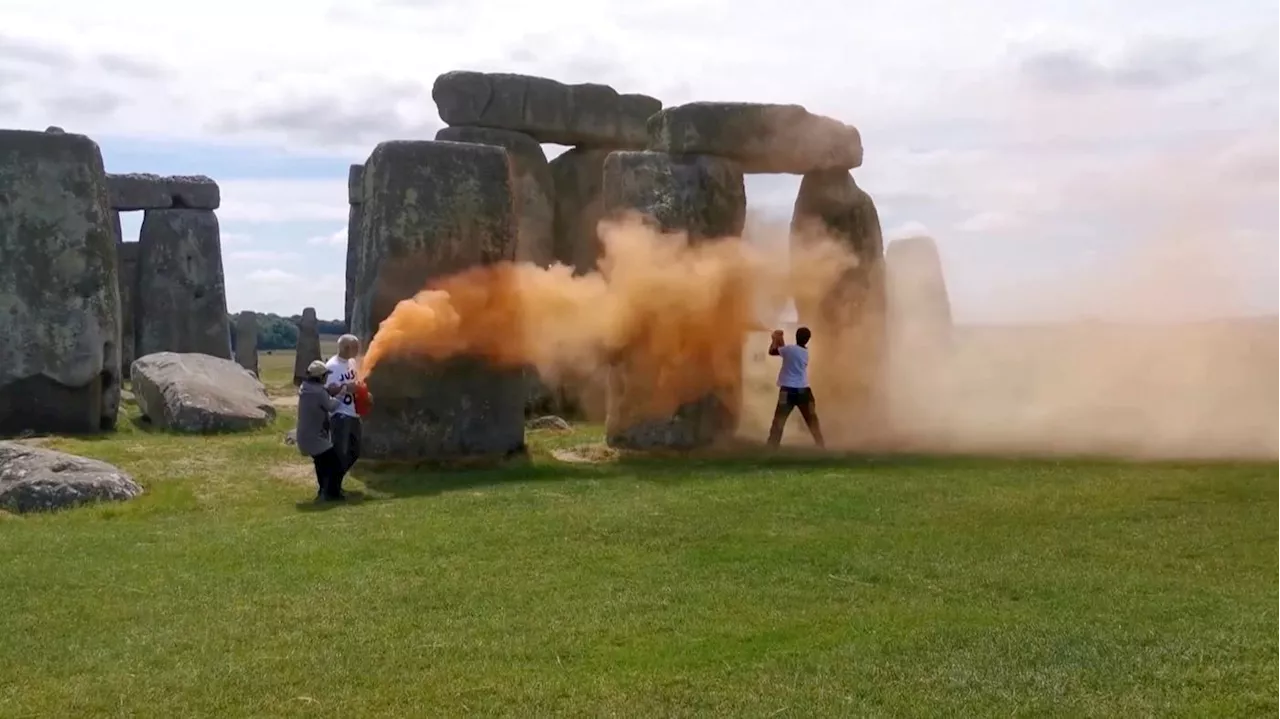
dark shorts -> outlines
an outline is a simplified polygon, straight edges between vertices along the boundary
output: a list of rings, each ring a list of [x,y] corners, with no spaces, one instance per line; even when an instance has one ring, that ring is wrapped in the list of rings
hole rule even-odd
[[[797,388],[779,387],[778,405],[793,408],[812,405],[815,401],[811,388]]]

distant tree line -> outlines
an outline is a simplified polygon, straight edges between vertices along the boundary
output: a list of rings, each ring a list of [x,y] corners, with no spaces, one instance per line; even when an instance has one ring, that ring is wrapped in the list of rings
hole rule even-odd
[[[270,313],[256,313],[258,328],[258,350],[283,350],[296,348],[298,336],[297,324],[301,319],[301,314],[285,317]],[[320,334],[334,336],[343,334],[345,330],[342,320],[318,320],[317,325]],[[235,314],[229,316],[231,327],[235,325]],[[232,341],[234,347],[234,331],[232,331]]]

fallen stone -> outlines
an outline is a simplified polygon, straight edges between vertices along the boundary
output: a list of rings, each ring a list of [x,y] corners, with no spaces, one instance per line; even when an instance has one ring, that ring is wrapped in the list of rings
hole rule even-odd
[[[1,130],[0,135],[0,338],[0,434],[91,432],[115,427],[120,391],[120,312],[116,253],[101,152],[93,140],[78,134]]]
[[[533,418],[526,423],[526,428],[530,430],[544,430],[565,432],[572,431],[571,425],[567,421],[557,416],[550,415]]]
[[[352,326],[366,347],[379,323],[390,314],[398,302],[413,296],[431,280],[471,267],[516,258],[517,228],[512,177],[504,150],[486,145],[427,141],[395,141],[378,144],[365,165],[365,199]],[[379,459],[429,460],[479,456],[503,456],[523,451],[525,383],[521,369],[497,369],[475,358],[461,357],[442,362],[392,356],[381,362],[367,381],[375,400],[371,413],[364,418],[363,456]]]
[[[231,359],[229,321],[227,313],[219,224],[215,214],[208,210],[172,209],[146,211],[140,231],[137,288],[134,319],[137,338],[136,356],[140,357],[158,352],[199,353],[226,359]]]
[[[862,165],[863,153],[860,135],[856,128],[827,117],[812,114],[799,105],[778,105],[747,103],[695,102],[661,110],[648,120],[648,150],[681,154],[707,154],[738,160],[746,173],[775,173],[804,174],[821,170],[848,170]]]
[[[135,309],[138,279],[139,242],[122,243],[116,245],[118,261],[121,326],[121,336],[120,349],[122,373],[125,378],[129,376],[130,366],[135,356],[136,344],[135,321]]]
[[[515,199],[518,227],[516,261],[528,262],[545,267],[553,262],[553,234],[554,222],[552,198],[554,194],[554,186],[547,160],[540,144],[527,134],[507,130],[471,127],[450,127],[439,130],[435,140],[497,146],[506,150],[510,158],[514,179]]]
[[[241,311],[237,316],[235,326],[235,342],[234,355],[236,363],[253,373],[256,378],[259,374],[257,343],[258,339],[258,325],[255,312],[249,311]]]
[[[17,513],[57,510],[102,501],[123,501],[142,495],[143,489],[127,474],[105,462],[14,442],[0,442],[0,508]]]
[[[604,201],[606,216],[632,210],[642,212],[663,232],[685,231],[691,242],[741,235],[745,221],[746,200],[742,174],[735,161],[698,155],[673,156],[663,153],[622,151],[609,154],[604,167]],[[669,358],[633,355],[620,358],[611,369],[606,424],[606,442],[612,447],[631,449],[687,449],[709,445],[733,431],[741,403],[741,377],[715,376],[709,368],[741,365],[741,342],[725,344],[723,355],[669,369],[686,373],[705,373],[706,394],[666,411],[653,407],[655,374]]]
[[[573,268],[576,274],[584,274],[595,270],[601,253],[598,225],[604,216],[603,183],[604,161],[613,150],[572,148],[550,161],[549,166],[554,188],[553,256],[556,261]]]
[[[306,376],[306,370],[310,363],[322,359],[318,321],[315,308],[306,307],[297,323],[298,334],[295,352],[295,362],[293,374],[293,382],[295,386],[300,385]]]
[[[541,143],[612,148],[642,148],[647,141],[646,121],[662,108],[661,100],[637,94],[622,95],[607,85],[593,84],[568,85],[546,78],[514,74],[453,71],[439,76],[433,86],[432,95],[442,120],[449,126],[470,126],[503,129],[526,133]]]
[[[161,176],[149,173],[108,174],[108,186],[111,208],[118,211],[152,210],[176,208],[215,210],[220,206],[220,187],[211,179],[204,176]]]
[[[247,370],[231,360],[194,353],[159,352],[140,357],[132,365],[132,385],[140,411],[154,426],[179,432],[198,433],[244,431],[264,426],[275,418],[275,410],[261,382]]]

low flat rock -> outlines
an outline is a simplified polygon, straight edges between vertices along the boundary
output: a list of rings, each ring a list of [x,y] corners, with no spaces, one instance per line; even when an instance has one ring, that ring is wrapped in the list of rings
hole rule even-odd
[[[112,209],[118,211],[131,211],[178,208],[217,210],[220,205],[220,189],[214,180],[205,176],[163,176],[147,173],[113,174],[108,173],[107,178],[109,201]]]
[[[447,125],[486,127],[524,132],[541,143],[616,148],[642,148],[647,140],[646,122],[663,107],[660,100],[640,94],[621,94],[611,87],[600,84],[566,84],[546,78],[516,74],[452,71],[438,77],[431,92],[441,118]]]
[[[143,415],[156,426],[175,431],[192,433],[242,431],[260,427],[272,421],[276,412],[261,382],[250,372],[233,361],[196,353],[159,352],[136,359],[131,367],[131,377],[138,405]]]
[[[747,103],[696,102],[664,109],[652,116],[647,122],[649,150],[677,154],[708,154],[737,160],[746,173],[804,174],[821,170],[848,170],[862,165],[863,151],[859,130],[831,118],[810,113],[803,106]]]
[[[38,447],[12,442],[0,442],[0,508],[17,513],[56,510],[99,501],[122,501],[138,496],[144,491],[131,477],[108,463]]]
[[[526,422],[526,429],[531,430],[545,430],[563,432],[572,431],[572,427],[566,420],[554,415],[548,415],[531,419]]]

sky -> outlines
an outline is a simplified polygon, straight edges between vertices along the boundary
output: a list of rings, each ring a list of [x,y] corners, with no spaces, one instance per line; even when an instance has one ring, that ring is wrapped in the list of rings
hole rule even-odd
[[[900,0],[896,2],[705,0],[486,2],[482,0],[224,1],[212,9],[190,10],[156,0],[0,1],[0,127],[34,129],[55,125],[96,139],[109,171],[209,175],[222,186],[221,227],[229,309],[294,314],[311,305],[324,318],[342,317],[347,168],[386,139],[431,139],[442,125],[429,92],[436,76],[453,69],[516,72],[649,94],[670,106],[697,100],[797,103],[860,128],[866,159],[853,175],[876,202],[887,240],[922,233],[936,238],[957,320],[1010,321],[1067,316],[1107,316],[1122,309],[1124,289],[1160,285],[1189,314],[1273,313],[1277,305],[1277,137],[1280,132],[1278,5],[1254,0],[968,0]],[[748,176],[748,206],[762,217],[788,219],[800,179],[795,175]],[[125,239],[135,239],[142,213],[123,216]]]

